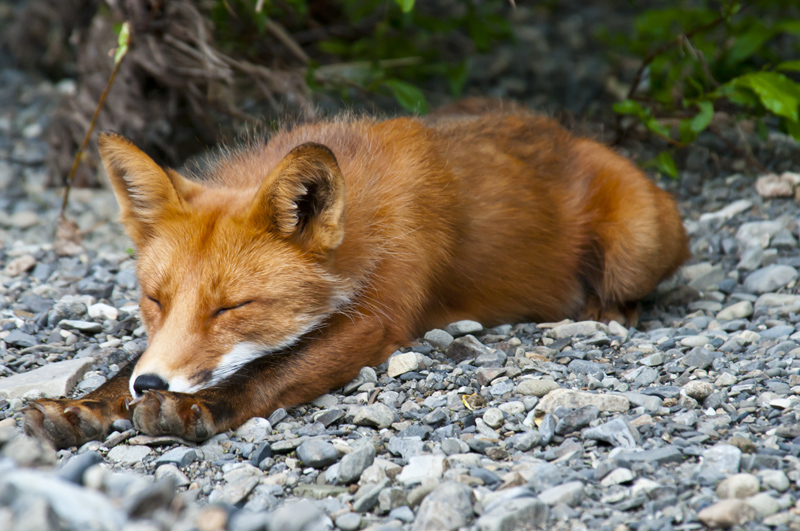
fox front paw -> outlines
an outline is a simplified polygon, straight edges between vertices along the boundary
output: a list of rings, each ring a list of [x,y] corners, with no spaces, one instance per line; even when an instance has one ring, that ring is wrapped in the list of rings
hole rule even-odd
[[[91,440],[101,440],[105,437],[110,421],[106,417],[102,404],[91,400],[49,399],[41,399],[28,404],[24,414],[23,425],[24,432],[28,435],[43,440],[48,441],[58,449],[68,448],[72,446],[79,446]]]
[[[137,429],[149,435],[174,435],[190,441],[202,441],[209,438],[217,433],[212,416],[207,407],[193,395],[190,394],[151,390],[145,392],[140,398],[134,401],[133,422]]]

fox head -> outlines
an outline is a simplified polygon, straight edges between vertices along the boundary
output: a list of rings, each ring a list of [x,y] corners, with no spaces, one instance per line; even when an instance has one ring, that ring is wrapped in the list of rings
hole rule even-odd
[[[308,143],[294,148],[275,168],[264,168],[252,187],[232,188],[216,183],[189,180],[173,170],[162,168],[124,137],[105,133],[98,139],[102,159],[121,210],[121,220],[137,249],[141,315],[149,334],[149,345],[137,363],[129,384],[134,397],[151,388],[190,393],[219,383],[252,360],[289,347],[348,302],[348,283],[330,269],[331,257],[344,237],[345,183],[333,153],[323,145]]]

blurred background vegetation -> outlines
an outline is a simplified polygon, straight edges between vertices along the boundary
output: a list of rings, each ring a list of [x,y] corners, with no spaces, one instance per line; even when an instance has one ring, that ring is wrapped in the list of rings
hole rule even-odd
[[[127,136],[164,163],[176,166],[202,149],[252,128],[273,128],[282,120],[311,119],[349,109],[389,114],[413,112],[423,114],[437,106],[467,95],[518,100],[612,143],[647,140],[657,148],[649,163],[665,174],[675,176],[684,150],[700,137],[714,136],[721,145],[751,156],[751,143],[780,132],[800,141],[800,7],[796,0],[735,1],[731,0],[597,0],[551,0],[532,2],[501,0],[33,0],[0,1],[0,58],[66,85],[66,96],[48,129],[52,185],[62,183],[112,69],[111,51],[122,21],[131,23],[131,47],[98,122],[98,130],[112,129]],[[97,156],[89,151],[75,184],[96,185]]]

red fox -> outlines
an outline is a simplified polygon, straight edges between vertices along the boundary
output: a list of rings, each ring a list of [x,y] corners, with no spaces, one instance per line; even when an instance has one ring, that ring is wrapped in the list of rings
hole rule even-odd
[[[469,103],[449,115],[385,120],[350,118],[298,126],[276,134],[267,144],[255,144],[224,153],[202,179],[188,179],[174,170],[162,168],[125,138],[109,133],[99,137],[99,149],[121,210],[121,220],[137,249],[142,318],[150,337],[146,352],[98,389],[77,400],[41,400],[31,403],[24,420],[25,431],[63,448],[106,436],[114,419],[128,418],[145,434],[171,434],[197,442],[281,407],[306,402],[351,380],[363,366],[381,364],[394,351],[429,329],[469,317],[487,326],[516,321],[550,321],[568,318],[635,322],[637,303],[688,257],[687,238],[675,202],[628,161],[597,142],[573,136],[551,120],[520,110],[471,114]]]

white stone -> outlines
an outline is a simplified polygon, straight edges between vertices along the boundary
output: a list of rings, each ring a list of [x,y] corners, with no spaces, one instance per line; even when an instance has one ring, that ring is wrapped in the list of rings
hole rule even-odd
[[[417,370],[419,366],[415,352],[408,352],[406,353],[398,353],[390,357],[388,361],[388,366],[387,373],[389,377],[394,378],[403,374]]]
[[[141,462],[146,457],[152,453],[151,448],[143,445],[135,445],[131,446],[125,445],[114,446],[108,453],[107,457],[109,460],[117,462],[121,464],[130,465]]]
[[[498,408],[489,408],[485,411],[483,416],[483,420],[486,424],[492,428],[498,428],[503,425],[504,420],[504,416],[502,411]]]
[[[259,417],[254,417],[246,422],[235,431],[234,435],[242,439],[247,442],[262,442],[272,431],[272,427],[270,423],[267,419]]]
[[[736,201],[717,211],[710,213],[703,213],[700,217],[700,221],[707,221],[716,219],[727,220],[747,210],[752,207],[752,201],[747,199],[742,199]]]
[[[717,313],[716,318],[719,321],[728,321],[736,319],[740,319],[748,317],[752,315],[754,310],[753,305],[750,301],[744,300],[731,305],[723,309]]]
[[[0,379],[0,397],[7,399],[20,398],[32,391],[40,392],[42,397],[57,398],[66,396],[75,386],[96,359],[88,357],[47,364],[40,368],[23,373]]]
[[[88,307],[88,312],[89,316],[95,319],[101,318],[106,319],[116,320],[119,315],[119,311],[115,307],[102,303],[97,303]]]
[[[410,457],[408,465],[404,466],[403,469],[396,479],[401,483],[405,485],[420,483],[427,479],[436,479],[441,478],[444,470],[444,455],[429,454]]]
[[[601,480],[601,485],[606,487],[619,484],[631,482],[636,478],[635,473],[627,468],[621,467],[612,471]]]
[[[790,485],[789,479],[783,471],[779,470],[762,470],[757,473],[766,488],[772,488],[782,493],[789,489]]]
[[[593,321],[582,321],[573,323],[565,324],[555,327],[546,333],[549,337],[554,337],[557,339],[576,336],[590,336],[601,331],[607,334],[609,332],[609,328],[605,324]]]
[[[599,394],[570,389],[556,389],[551,391],[539,401],[535,408],[536,412],[550,413],[554,412],[558,407],[565,407],[574,409],[590,405],[596,406],[600,412],[614,412],[618,413],[628,411],[630,404],[629,400],[624,396],[613,394]]]
[[[724,528],[728,528],[746,523],[756,517],[756,510],[740,500],[732,499],[726,499],[705,508],[699,512],[697,516],[699,520],[707,526],[712,528],[717,527]]]
[[[738,473],[728,477],[718,485],[716,491],[718,496],[722,499],[734,498],[743,499],[758,493],[760,486],[760,481],[756,476],[746,473]]]

